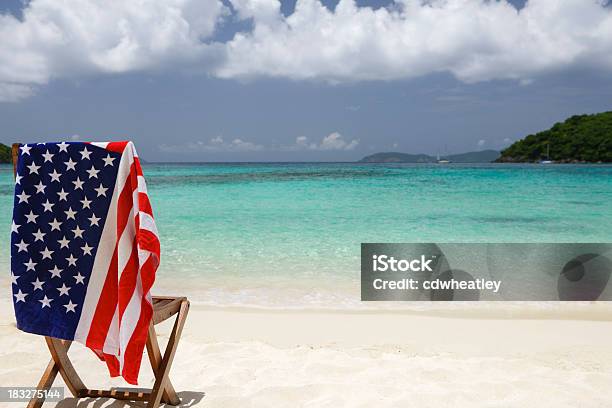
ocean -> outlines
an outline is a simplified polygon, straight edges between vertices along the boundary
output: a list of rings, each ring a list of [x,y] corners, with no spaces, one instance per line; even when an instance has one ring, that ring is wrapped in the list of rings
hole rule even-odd
[[[261,306],[348,305],[358,301],[360,243],[366,242],[612,242],[612,165],[463,165],[320,163],[231,163],[225,164],[145,164],[144,171],[162,244],[162,260],[156,286],[164,293],[187,293],[196,301],[213,305]],[[8,236],[13,204],[13,167],[6,165],[0,168],[0,217]],[[9,246],[0,246],[0,263],[9,274]]]

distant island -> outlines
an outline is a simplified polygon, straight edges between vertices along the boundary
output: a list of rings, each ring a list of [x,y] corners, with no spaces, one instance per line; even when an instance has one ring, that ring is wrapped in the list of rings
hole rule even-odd
[[[11,147],[0,143],[0,163],[12,163],[12,154]]]
[[[437,163],[438,161],[437,157],[424,154],[411,154],[395,152],[384,152],[370,155],[359,160],[360,163]],[[494,161],[499,158],[500,152],[493,150],[484,150],[480,151],[470,152],[458,154],[446,155],[442,157],[444,159],[454,163],[489,163]]]
[[[589,115],[575,115],[561,123],[557,123],[548,130],[527,136],[501,151],[501,156],[495,161],[503,163],[537,162],[543,160],[547,160],[560,163],[612,163],[612,111]]]

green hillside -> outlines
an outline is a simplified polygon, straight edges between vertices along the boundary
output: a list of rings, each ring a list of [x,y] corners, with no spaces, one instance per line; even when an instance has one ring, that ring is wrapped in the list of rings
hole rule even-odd
[[[437,163],[437,159],[436,157],[424,154],[412,154],[396,152],[384,152],[382,153],[376,153],[363,158],[358,162],[367,163]],[[454,163],[490,163],[499,157],[499,152],[494,150],[482,150],[484,151],[470,152],[458,154],[446,155],[442,158],[449,160]]]
[[[0,163],[12,163],[12,158],[11,147],[0,143]]]
[[[563,163],[592,162],[612,162],[612,111],[589,115],[579,115],[573,116],[561,123],[556,123],[551,129],[530,135],[516,142],[502,151],[498,162],[536,162],[547,157],[547,147],[550,146],[550,160]]]

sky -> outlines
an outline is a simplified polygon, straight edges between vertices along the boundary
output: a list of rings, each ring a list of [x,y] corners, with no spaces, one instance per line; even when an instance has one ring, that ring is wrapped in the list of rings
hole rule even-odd
[[[350,161],[381,151],[437,154],[502,148],[531,133],[542,130],[572,115],[612,110],[612,6],[603,0],[531,0],[527,1],[443,0],[361,1],[191,0],[141,0],[137,2],[80,0],[2,0],[0,4],[0,143],[64,140],[134,140],[141,156],[147,161]]]

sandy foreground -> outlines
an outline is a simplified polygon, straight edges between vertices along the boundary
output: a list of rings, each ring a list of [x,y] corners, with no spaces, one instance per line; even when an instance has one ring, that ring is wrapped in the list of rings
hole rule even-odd
[[[601,320],[539,319],[481,317],[473,313],[467,317],[449,317],[406,312],[361,312],[269,311],[249,309],[226,309],[192,305],[170,378],[182,397],[184,407],[537,407],[612,407],[612,321]],[[43,338],[18,331],[13,324],[12,306],[7,298],[0,301],[0,382],[1,386],[34,386],[50,358]],[[127,386],[119,380],[109,378],[105,367],[90,351],[79,345],[74,345],[70,354],[85,383],[92,388]],[[77,400],[66,398],[57,407],[136,407],[142,404],[110,400]],[[154,381],[145,356],[140,379],[142,388],[150,387]],[[163,348],[170,329],[170,323],[158,326]],[[21,406],[17,404],[0,404],[8,407]]]

